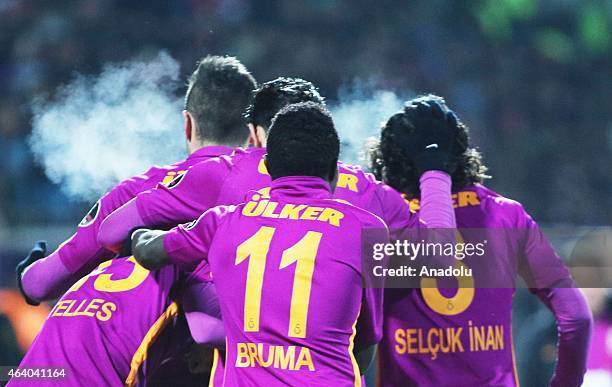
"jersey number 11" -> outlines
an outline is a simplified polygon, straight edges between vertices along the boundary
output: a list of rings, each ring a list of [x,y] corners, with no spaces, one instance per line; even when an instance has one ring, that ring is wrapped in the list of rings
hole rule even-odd
[[[302,239],[292,246],[284,251],[282,255],[279,270],[296,263],[291,301],[290,315],[288,333],[289,337],[306,338],[307,319],[315,260],[322,235],[320,232],[308,231]],[[263,280],[267,257],[271,242],[276,229],[272,227],[263,226],[253,235],[237,247],[235,263],[237,265],[248,259],[248,264],[245,294],[244,317],[244,332],[259,332],[259,326]]]

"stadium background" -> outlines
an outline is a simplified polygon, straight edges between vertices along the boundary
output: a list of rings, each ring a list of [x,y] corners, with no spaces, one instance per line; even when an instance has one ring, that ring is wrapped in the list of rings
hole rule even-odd
[[[52,1],[0,0],[0,288],[10,289],[0,293],[0,365],[15,365],[42,315],[20,305],[9,291],[14,285],[13,268],[36,238],[47,237],[53,247],[67,236],[91,203],[67,196],[58,185],[50,182],[31,154],[28,141],[31,130],[31,102],[38,97],[48,95],[73,78],[75,73],[98,74],[106,63],[153,56],[163,49],[180,63],[180,77],[185,80],[202,54],[229,54],[237,56],[261,82],[283,75],[303,77],[315,83],[332,103],[340,98],[343,89],[359,80],[404,95],[426,92],[442,94],[471,128],[473,141],[483,152],[493,178],[488,186],[523,203],[536,220],[546,226],[547,234],[565,257],[571,255],[572,241],[593,227],[612,224],[612,4],[611,0],[529,0],[419,1],[311,0],[298,2],[231,0],[196,0],[129,2],[108,0]],[[525,385],[540,385],[548,378],[553,362],[555,332],[551,317],[534,298],[519,292],[516,305],[515,334],[520,377]]]

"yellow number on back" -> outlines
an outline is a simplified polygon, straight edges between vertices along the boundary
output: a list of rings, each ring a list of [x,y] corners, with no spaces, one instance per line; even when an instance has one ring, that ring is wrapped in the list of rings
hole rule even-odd
[[[291,303],[289,329],[288,335],[292,337],[305,338],[307,318],[316,255],[322,235],[320,232],[309,231],[302,239],[283,253],[280,265],[280,270],[296,262]]]
[[[149,271],[138,264],[133,256],[128,259],[128,261],[134,263],[134,268],[128,277],[124,279],[114,280],[112,278],[113,274],[100,274],[94,283],[94,288],[99,291],[110,292],[122,292],[132,290],[142,284],[149,274]]]
[[[447,297],[442,294],[437,287],[437,280],[434,278],[421,278],[421,293],[425,302],[429,308],[439,314],[451,316],[459,314],[463,312],[470,306],[473,301],[475,293],[474,285],[474,281],[472,277],[457,277],[458,285],[456,294],[451,297]],[[464,243],[464,237],[457,231],[456,237],[457,243]],[[454,263],[456,268],[467,267],[465,263],[458,260]]]
[[[94,285],[94,290],[112,293],[132,290],[142,284],[146,279],[150,272],[138,264],[133,256],[126,261],[132,262],[134,266],[133,270],[127,278],[116,280],[111,279],[113,274],[104,274],[105,269],[109,267],[113,262],[113,260],[106,261],[102,263],[94,270],[89,274],[83,277],[74,284],[66,293],[77,291],[86,283],[89,278],[97,276]]]
[[[309,231],[303,238],[294,245],[283,252],[279,269],[283,269],[296,262],[291,301],[290,317],[288,335],[292,337],[305,338],[309,303],[316,256],[322,236],[320,232]],[[268,253],[272,238],[276,229],[271,227],[263,226],[252,236],[238,246],[236,255],[235,266],[250,257],[247,272],[244,312],[244,332],[259,332],[261,302],[264,272]]]
[[[235,262],[236,266],[250,257],[247,270],[247,276],[245,296],[244,315],[244,331],[249,332],[255,332],[259,331],[259,326],[262,288],[266,260],[272,237],[275,231],[274,228],[263,226],[255,234],[238,246]]]

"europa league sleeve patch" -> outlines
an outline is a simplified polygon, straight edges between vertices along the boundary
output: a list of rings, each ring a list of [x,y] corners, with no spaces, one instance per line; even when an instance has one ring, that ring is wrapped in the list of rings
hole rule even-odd
[[[187,171],[179,171],[174,179],[170,181],[167,185],[168,188],[171,189],[177,186],[183,179]]]
[[[100,205],[100,201],[97,201],[90,210],[87,214],[81,221],[79,224],[79,227],[86,227],[93,223],[97,217],[99,213]]]

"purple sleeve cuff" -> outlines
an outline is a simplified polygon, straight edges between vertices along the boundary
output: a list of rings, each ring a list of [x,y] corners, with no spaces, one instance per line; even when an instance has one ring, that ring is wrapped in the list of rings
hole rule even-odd
[[[420,207],[420,218],[427,226],[427,228],[456,228],[456,222],[451,193],[452,180],[449,174],[441,171],[427,171],[421,176],[420,181],[421,198]]]
[[[553,312],[557,321],[558,331],[558,355],[556,369],[550,385],[554,387],[561,386],[581,386],[586,368],[586,363],[592,327],[592,315],[585,298],[580,289],[573,287],[559,287],[547,289],[540,289],[536,292],[538,296]]]
[[[136,199],[133,199],[112,213],[102,222],[97,238],[100,245],[112,251],[117,252],[120,250],[122,242],[127,238],[130,231],[137,227],[145,224],[139,213],[136,203]]]
[[[38,301],[44,301],[59,298],[69,285],[75,282],[79,278],[70,278],[75,276],[65,266],[60,258],[59,253],[56,251],[45,258],[37,261],[27,267],[22,276],[22,284],[24,292],[31,298]]]

